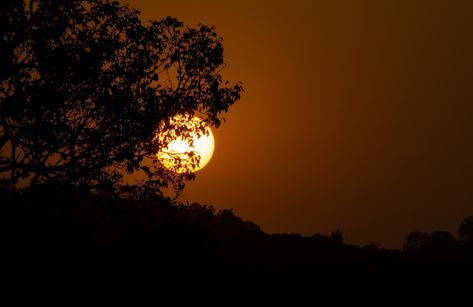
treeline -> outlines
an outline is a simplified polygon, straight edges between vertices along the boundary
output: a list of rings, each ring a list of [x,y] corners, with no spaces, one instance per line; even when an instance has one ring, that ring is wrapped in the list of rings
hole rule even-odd
[[[309,237],[296,234],[266,234],[254,223],[242,220],[230,210],[216,211],[213,207],[196,204],[175,203],[169,198],[123,198],[104,193],[91,193],[74,187],[50,184],[19,192],[6,189],[0,192],[2,203],[0,225],[4,264],[15,263],[43,266],[77,265],[121,268],[139,267],[154,272],[215,272],[219,274],[241,276],[251,274],[255,279],[273,281],[290,276],[297,280],[308,279],[319,283],[336,282],[377,281],[432,282],[441,278],[459,278],[471,270],[473,261],[473,217],[467,217],[459,226],[459,240],[447,232],[435,231],[430,234],[415,232],[408,235],[402,251],[385,249],[375,245],[359,246],[344,244],[341,231],[335,231],[329,235],[315,234]]]

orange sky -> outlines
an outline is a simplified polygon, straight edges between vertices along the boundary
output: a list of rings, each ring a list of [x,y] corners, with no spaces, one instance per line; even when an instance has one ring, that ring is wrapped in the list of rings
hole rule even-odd
[[[173,15],[191,26],[200,23],[215,25],[224,42],[226,68],[223,75],[231,81],[243,81],[245,91],[241,99],[226,116],[228,122],[215,132],[216,146],[214,157],[207,167],[198,173],[195,182],[190,183],[185,193],[186,199],[212,205],[218,209],[233,208],[238,216],[255,222],[268,232],[297,232],[307,235],[341,229],[347,242],[361,244],[376,242],[388,247],[399,247],[409,231],[456,230],[460,220],[473,213],[473,60],[473,1],[378,1],[314,1],[247,1],[174,0],[170,1],[127,0],[130,5],[139,9],[144,19],[158,19]]]

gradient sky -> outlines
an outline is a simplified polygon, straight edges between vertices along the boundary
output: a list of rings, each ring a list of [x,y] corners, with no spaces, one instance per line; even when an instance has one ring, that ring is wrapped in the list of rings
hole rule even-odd
[[[459,222],[473,211],[473,17],[473,1],[398,1],[333,1],[299,0],[283,1],[225,0],[169,1],[127,0],[130,5],[139,9],[144,19],[160,19],[166,16],[176,17],[191,26],[201,23],[215,26],[224,40],[226,69],[223,76],[231,81],[242,81],[245,89],[242,99],[231,108],[222,127],[215,131],[216,147],[213,159],[188,186],[183,198],[219,208],[233,208],[236,214],[259,225],[267,232],[296,232],[308,235],[341,229],[347,243],[365,244],[375,242],[387,247],[400,247],[406,235],[412,231],[447,230],[456,233]]]

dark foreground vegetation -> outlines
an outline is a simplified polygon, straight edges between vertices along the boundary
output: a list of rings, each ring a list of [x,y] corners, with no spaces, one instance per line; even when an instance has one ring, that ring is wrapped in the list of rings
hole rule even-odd
[[[147,274],[157,276],[168,274],[182,278],[187,274],[196,278],[204,278],[213,274],[235,280],[243,276],[248,282],[283,283],[295,284],[299,282],[325,284],[389,284],[400,283],[404,285],[450,283],[470,280],[473,260],[473,218],[467,218],[460,224],[458,240],[448,232],[414,233],[408,235],[402,251],[386,249],[372,245],[360,247],[343,243],[342,232],[336,231],[329,235],[316,234],[306,237],[296,234],[267,234],[252,222],[243,221],[230,210],[215,211],[212,207],[196,204],[177,204],[166,198],[143,199],[118,197],[113,194],[86,192],[74,187],[49,184],[21,192],[1,190],[1,239],[5,268],[16,270],[23,268],[53,270],[74,270],[93,269],[95,273],[105,270],[126,273]]]

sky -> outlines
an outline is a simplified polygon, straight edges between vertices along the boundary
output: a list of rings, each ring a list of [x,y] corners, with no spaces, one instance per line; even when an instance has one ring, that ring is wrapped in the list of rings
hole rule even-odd
[[[245,89],[241,99],[225,115],[226,123],[214,132],[217,146],[211,161],[186,188],[183,199],[213,206],[217,209],[233,208],[238,217],[255,222],[267,233],[329,234],[332,230],[341,229],[346,243],[363,244],[375,243],[389,248],[400,248],[408,232],[445,230],[455,233],[461,220],[473,213],[473,71],[473,17],[473,1],[445,0],[348,1],[326,0],[257,1],[251,0],[227,1],[223,0],[169,1],[127,0],[128,4],[140,10],[144,20],[174,16],[190,27],[201,23],[214,26],[223,39],[226,67],[222,75],[231,82],[242,81]]]

